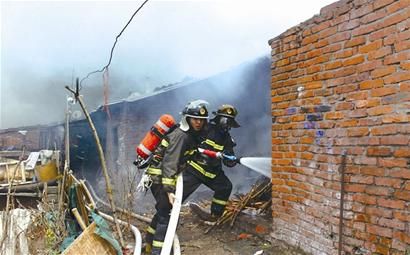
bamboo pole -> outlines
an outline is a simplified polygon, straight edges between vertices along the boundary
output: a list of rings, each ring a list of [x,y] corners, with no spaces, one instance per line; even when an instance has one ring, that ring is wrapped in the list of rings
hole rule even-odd
[[[4,245],[4,242],[8,236],[7,237],[7,232],[9,221],[10,204],[10,200],[12,195],[11,192],[14,180],[17,170],[20,166],[21,162],[22,163],[25,150],[25,145],[23,145],[22,153],[19,159],[19,161],[16,165],[14,169],[13,174],[11,177],[11,181],[8,177],[8,189],[6,201],[6,209],[3,215],[3,234],[2,239],[0,242],[0,248],[2,249]]]
[[[65,159],[64,164],[63,175],[59,192],[60,192],[59,197],[59,199],[58,203],[59,213],[62,214],[64,202],[65,192],[66,180],[67,176],[70,166],[70,148],[69,131],[70,113],[69,102],[68,97],[66,101],[66,105],[65,134]]]
[[[80,226],[82,230],[85,230],[87,226],[86,225],[84,221],[83,220],[83,219],[79,213],[77,208],[74,208],[70,210],[72,211],[72,212]]]
[[[110,178],[108,174],[108,171],[103,150],[100,141],[95,127],[82,99],[81,95],[79,93],[79,81],[77,77],[76,84],[76,91],[74,91],[67,86],[65,88],[74,94],[75,98],[79,103],[82,110],[88,122],[93,134],[97,147],[98,153],[101,163],[102,168],[106,183],[106,190],[107,196],[109,200],[111,208],[113,212],[113,217],[120,240],[121,247],[125,247],[125,245],[123,237],[117,217],[116,207],[115,206],[112,191],[112,187],[110,182]]]

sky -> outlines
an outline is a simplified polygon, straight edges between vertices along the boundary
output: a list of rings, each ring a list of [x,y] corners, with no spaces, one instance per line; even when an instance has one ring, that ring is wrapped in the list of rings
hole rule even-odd
[[[147,94],[157,87],[184,80],[203,78],[222,72],[247,61],[271,54],[268,40],[319,13],[321,8],[335,1],[333,0],[289,0],[283,1],[269,0],[194,0],[188,1],[150,0],[136,15],[118,40],[109,69],[109,97],[112,102],[134,94]],[[64,119],[67,92],[64,86],[73,84],[75,77],[83,78],[90,72],[100,69],[108,63],[110,52],[116,37],[143,1],[8,1],[0,0],[1,37],[0,44],[0,129],[30,125],[58,122]],[[90,108],[94,108],[103,103],[102,76],[99,72],[91,76],[82,83],[82,93]]]

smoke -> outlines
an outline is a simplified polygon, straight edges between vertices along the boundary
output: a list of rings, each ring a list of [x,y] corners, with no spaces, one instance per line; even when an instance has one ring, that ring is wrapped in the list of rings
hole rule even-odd
[[[277,3],[273,1],[255,1],[251,4],[247,1],[150,1],[138,14],[120,38],[115,49],[110,69],[110,103],[127,97],[132,93],[147,94],[157,87],[184,80],[185,77],[203,78],[230,69],[238,64],[261,55],[267,55],[270,51],[267,41],[292,26],[318,13],[320,7],[334,0],[322,0],[310,1],[303,7],[301,2],[297,0],[298,9],[293,8],[296,2],[291,0],[284,3]],[[72,85],[74,77],[84,78],[89,72],[99,69],[107,64],[110,50],[115,38],[136,9],[143,2],[95,1],[86,2],[72,1],[1,1],[1,43],[0,128],[49,123],[63,120],[65,105],[66,85]],[[102,74],[96,74],[84,81],[82,93],[89,109],[94,109],[103,103]]]

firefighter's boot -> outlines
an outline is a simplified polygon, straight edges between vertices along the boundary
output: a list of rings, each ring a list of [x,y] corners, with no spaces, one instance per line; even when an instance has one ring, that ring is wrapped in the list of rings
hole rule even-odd
[[[219,217],[211,214],[207,212],[198,205],[199,204],[194,203],[190,203],[190,208],[193,213],[197,215],[198,215],[199,218],[205,221],[212,222],[216,222]]]
[[[152,245],[151,243],[147,243],[144,248],[143,253],[143,254],[148,255],[150,255],[152,251]]]

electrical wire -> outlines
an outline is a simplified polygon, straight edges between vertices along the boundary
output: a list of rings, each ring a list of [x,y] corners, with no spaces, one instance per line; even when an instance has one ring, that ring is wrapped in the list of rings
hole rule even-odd
[[[80,82],[79,90],[81,90],[82,86],[82,82],[86,79],[89,78],[90,75],[97,73],[102,72],[108,68],[111,63],[113,55],[113,52],[119,38],[131,22],[134,17],[139,11],[149,0],[145,0],[140,6],[133,14],[121,31],[117,36],[116,35],[115,41],[111,49],[110,56],[108,63],[104,67],[99,70],[93,71],[87,74],[86,77],[82,78]]]

